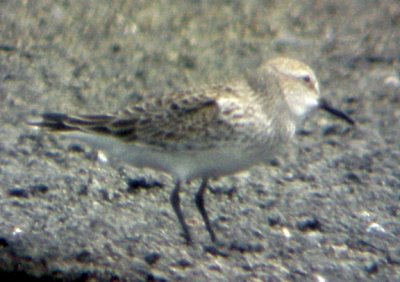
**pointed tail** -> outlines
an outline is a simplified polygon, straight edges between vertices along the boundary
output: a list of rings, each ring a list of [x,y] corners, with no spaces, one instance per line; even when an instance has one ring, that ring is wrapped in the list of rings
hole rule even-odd
[[[90,115],[70,116],[65,114],[59,113],[45,113],[40,116],[40,119],[34,120],[29,120],[27,123],[32,126],[35,126],[46,129],[52,132],[66,132],[77,131],[105,133],[109,132],[107,125],[115,118],[110,115]]]

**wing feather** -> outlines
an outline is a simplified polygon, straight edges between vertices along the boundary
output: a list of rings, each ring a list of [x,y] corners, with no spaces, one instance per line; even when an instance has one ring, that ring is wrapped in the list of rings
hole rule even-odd
[[[77,131],[100,134],[114,137],[124,142],[147,146],[156,146],[164,149],[180,147],[206,147],[229,137],[235,126],[226,117],[233,116],[244,106],[241,102],[234,103],[234,98],[243,92],[233,87],[216,86],[195,92],[175,92],[166,96],[149,98],[131,105],[115,114],[97,115],[79,115],[73,116],[57,113],[43,113],[41,122],[34,122],[29,124],[46,128],[51,131],[60,132],[66,132]],[[224,97],[233,101],[228,107],[222,107],[220,102]]]

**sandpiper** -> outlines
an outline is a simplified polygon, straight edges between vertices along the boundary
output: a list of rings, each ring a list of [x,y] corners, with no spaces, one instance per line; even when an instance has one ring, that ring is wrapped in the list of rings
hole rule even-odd
[[[208,179],[231,174],[247,169],[254,165],[271,160],[294,137],[296,130],[316,109],[322,109],[352,125],[354,121],[346,114],[332,107],[325,99],[321,98],[318,81],[312,69],[303,62],[289,58],[281,57],[266,61],[255,71],[240,79],[223,84],[210,86],[195,90],[174,92],[163,96],[150,98],[132,104],[114,114],[92,115],[70,115],[59,113],[44,113],[40,120],[28,122],[32,125],[45,128],[52,132],[65,133],[88,143],[95,148],[108,152],[111,158],[123,161],[136,167],[147,167],[168,173],[175,179],[175,187],[170,196],[170,201],[183,231],[183,236],[187,243],[192,243],[192,238],[180,206],[180,189],[183,182],[198,178],[202,179],[201,184],[195,196],[195,203],[204,221],[207,230],[213,243],[217,240],[204,205],[204,194],[208,185]]]

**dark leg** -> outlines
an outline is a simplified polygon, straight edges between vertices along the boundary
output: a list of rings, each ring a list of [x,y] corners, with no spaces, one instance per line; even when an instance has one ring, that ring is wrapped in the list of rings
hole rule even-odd
[[[170,195],[170,201],[172,206],[181,226],[183,232],[183,236],[186,241],[187,244],[191,244],[192,240],[190,235],[189,228],[186,223],[180,206],[180,199],[179,195],[180,189],[180,183],[179,179],[176,183],[176,184],[174,189]]]
[[[195,198],[195,202],[198,209],[201,215],[206,226],[206,228],[210,236],[212,242],[216,242],[217,240],[216,236],[211,226],[207,212],[204,206],[204,194],[207,188],[208,182],[206,178],[203,178],[200,186],[196,194]]]

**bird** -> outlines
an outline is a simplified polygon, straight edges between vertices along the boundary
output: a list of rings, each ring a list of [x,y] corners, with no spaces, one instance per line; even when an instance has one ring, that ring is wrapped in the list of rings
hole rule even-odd
[[[208,187],[209,180],[237,173],[262,163],[267,163],[286,148],[304,122],[319,109],[327,112],[351,125],[355,124],[354,120],[342,111],[335,108],[321,95],[318,81],[314,72],[309,65],[297,59],[285,57],[277,57],[265,61],[256,69],[245,74],[241,77],[223,83],[207,85],[189,90],[180,90],[158,96],[154,96],[126,105],[114,113],[89,115],[85,114],[70,115],[63,113],[49,112],[41,114],[38,120],[28,121],[29,125],[42,128],[52,133],[62,133],[87,143],[94,148],[108,153],[110,157],[139,168],[146,167],[169,174],[174,180],[175,184],[169,199],[180,225],[185,242],[191,245],[193,241],[191,233],[181,208],[180,195],[182,184],[200,178],[201,183],[195,195],[194,200],[212,242],[218,241],[205,207],[204,195]]]

